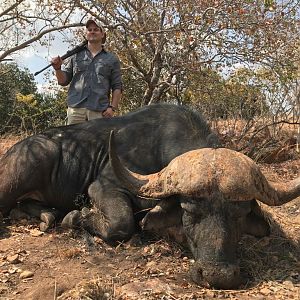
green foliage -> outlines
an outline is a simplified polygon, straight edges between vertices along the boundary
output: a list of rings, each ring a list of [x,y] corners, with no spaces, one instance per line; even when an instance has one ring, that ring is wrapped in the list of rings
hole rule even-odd
[[[119,109],[121,113],[125,113],[132,110],[136,109],[140,107],[143,95],[145,92],[146,86],[145,88],[145,83],[139,76],[132,72],[128,70],[123,70],[122,75],[122,77],[124,89],[122,96],[122,98]]]
[[[21,70],[14,64],[2,63],[0,66],[0,121],[1,129],[10,119],[13,111],[16,104],[16,94],[20,93],[25,95],[35,93],[37,89],[35,84],[33,80],[33,76],[29,74],[28,70]]]
[[[55,95],[43,94],[37,92],[37,88],[32,75],[27,69],[22,70],[15,64],[0,64],[0,133],[2,134],[6,132],[37,132],[49,127],[64,124],[65,112],[66,109],[65,100],[66,95],[64,89]]]
[[[36,133],[46,129],[50,127],[62,125],[65,123],[64,118],[65,120],[66,113],[65,98],[58,95],[54,96],[46,94],[37,93],[34,95],[17,95],[16,100],[17,98],[18,102],[14,109],[13,113],[11,115],[13,121],[9,124],[15,132],[17,128],[20,132],[32,132]],[[21,97],[21,100],[18,99]]]
[[[238,118],[249,119],[262,114],[268,113],[268,106],[266,101],[266,97],[263,93],[261,87],[256,84],[253,78],[246,69],[241,69],[228,78],[225,78],[212,69],[204,69],[197,72],[190,72],[189,75],[186,79],[186,88],[183,93],[182,102],[186,104],[190,104],[199,109],[212,119],[221,118]]]

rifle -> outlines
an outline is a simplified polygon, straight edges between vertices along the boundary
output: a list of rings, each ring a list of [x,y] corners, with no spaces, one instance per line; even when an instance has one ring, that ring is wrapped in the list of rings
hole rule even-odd
[[[87,44],[87,40],[85,40],[85,41],[78,45],[74,48],[72,50],[68,50],[65,54],[61,56],[62,61],[63,60],[83,50],[86,44]],[[48,65],[42,69],[34,73],[34,77],[35,76],[39,74],[51,66],[53,65],[51,64]]]

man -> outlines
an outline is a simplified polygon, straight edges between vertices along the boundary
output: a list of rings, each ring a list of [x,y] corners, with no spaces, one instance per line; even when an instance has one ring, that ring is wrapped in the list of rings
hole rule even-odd
[[[95,20],[91,19],[86,22],[86,32],[87,46],[81,51],[73,56],[63,71],[61,68],[62,64],[62,60],[59,56],[52,59],[51,63],[54,69],[59,84],[63,86],[70,84],[67,100],[68,107],[67,114],[67,124],[74,124],[97,118],[108,118],[113,117],[121,98],[122,90],[122,83],[120,67],[120,61],[116,55],[105,50],[103,46],[106,38],[106,34],[102,26]]]

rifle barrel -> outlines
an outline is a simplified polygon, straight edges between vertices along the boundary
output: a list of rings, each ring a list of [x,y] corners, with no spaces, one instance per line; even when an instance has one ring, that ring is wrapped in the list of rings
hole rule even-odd
[[[35,76],[39,74],[51,66],[53,65],[51,64],[48,65],[42,69],[34,73],[34,77]]]

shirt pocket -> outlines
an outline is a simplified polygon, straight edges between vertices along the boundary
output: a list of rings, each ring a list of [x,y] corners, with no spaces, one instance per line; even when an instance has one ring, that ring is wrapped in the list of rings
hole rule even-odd
[[[97,75],[102,77],[106,78],[110,76],[110,68],[109,64],[106,63],[102,61],[98,61],[95,65],[95,70]]]
[[[89,61],[83,60],[80,60],[76,61],[74,68],[74,75],[80,73],[84,72],[88,69],[89,63]]]

